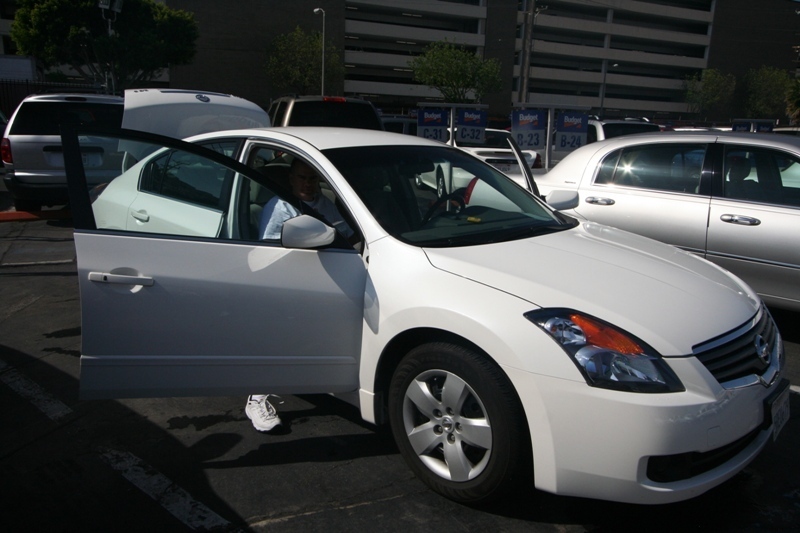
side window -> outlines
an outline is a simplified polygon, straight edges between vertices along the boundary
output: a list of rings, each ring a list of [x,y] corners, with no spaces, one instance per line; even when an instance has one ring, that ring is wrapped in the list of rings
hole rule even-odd
[[[129,137],[121,133],[107,137],[99,136],[78,136],[78,143],[102,141],[108,148],[106,154],[120,161],[133,152],[130,165],[120,166],[101,183],[88,191],[96,229],[153,234],[170,237],[181,236],[215,239],[239,238],[238,215],[232,193],[238,174],[235,170],[236,161],[221,156],[216,162],[217,155],[202,147],[191,145],[180,147],[142,140],[139,136]],[[74,160],[67,167],[68,177],[74,176],[77,171]]]
[[[595,125],[590,123],[587,129],[587,144],[594,142],[598,140],[597,130]]]
[[[768,149],[749,147],[729,147],[725,150],[723,194],[727,198],[768,203],[793,207],[800,207],[800,159],[791,154]]]
[[[611,154],[602,162],[595,182],[659,191],[695,194],[699,191],[703,165],[707,149],[706,145],[666,143],[628,147]]]
[[[208,141],[197,143],[200,145],[232,158],[236,157],[240,143],[239,139],[225,139],[221,140]]]
[[[614,177],[620,155],[623,150],[618,150],[609,154],[608,154],[600,164],[598,173],[595,179],[595,184],[610,184],[614,182]]]
[[[140,190],[200,206],[224,210],[223,193],[226,189],[225,185],[232,177],[232,171],[221,165],[196,155],[180,151],[169,151],[147,164],[142,175]]]
[[[279,242],[284,221],[306,213],[320,219],[338,231],[342,238],[354,243],[358,241],[354,223],[333,189],[315,166],[303,158],[266,145],[253,145],[247,155],[247,164],[265,178],[259,182],[246,179],[242,185],[242,194],[246,199],[251,239],[270,242]]]

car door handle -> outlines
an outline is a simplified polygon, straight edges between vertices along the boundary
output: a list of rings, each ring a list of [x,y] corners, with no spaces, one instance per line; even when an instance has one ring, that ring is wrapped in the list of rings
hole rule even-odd
[[[610,198],[606,198],[590,196],[584,200],[588,203],[598,205],[614,205],[615,201]]]
[[[719,218],[724,222],[741,225],[752,226],[756,226],[761,224],[761,221],[757,218],[740,215],[728,214],[724,214]]]
[[[124,275],[101,272],[89,272],[88,277],[89,281],[104,283],[129,285],[154,286],[154,279],[150,277],[143,277],[128,275]]]
[[[135,219],[142,222],[148,222],[149,220],[149,215],[145,212],[147,211],[131,211],[131,216]]]

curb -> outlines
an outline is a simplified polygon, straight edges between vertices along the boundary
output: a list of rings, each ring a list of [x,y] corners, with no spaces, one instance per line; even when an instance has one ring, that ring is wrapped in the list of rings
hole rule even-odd
[[[5,222],[25,221],[48,220],[58,220],[71,218],[71,212],[66,210],[54,210],[52,211],[37,211],[33,212],[13,211],[0,212],[0,223]]]

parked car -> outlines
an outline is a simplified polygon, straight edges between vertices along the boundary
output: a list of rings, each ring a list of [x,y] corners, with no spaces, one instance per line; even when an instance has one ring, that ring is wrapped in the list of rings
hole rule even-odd
[[[380,116],[372,103],[366,100],[349,97],[315,96],[286,96],[274,100],[270,105],[268,113],[274,126],[324,126],[357,128],[379,130],[384,130]]]
[[[777,127],[773,128],[772,132],[775,133],[785,135],[800,136],[800,127],[796,126],[788,126],[786,127]]]
[[[385,131],[388,131],[416,136],[417,134],[417,119],[404,115],[381,115],[381,119]]]
[[[521,165],[529,169],[541,169],[541,159],[538,153],[532,150],[519,150],[510,132],[505,130],[486,128],[485,133],[485,142],[481,143],[461,140],[456,136],[455,146],[486,162],[510,177],[521,186],[537,194],[535,182],[529,182],[528,177],[531,172],[522,170]],[[453,169],[452,177],[448,165],[438,164],[431,171],[418,174],[416,181],[417,187],[434,189],[439,197],[452,191],[469,185],[473,177],[461,169]],[[523,155],[522,159],[518,159],[519,154]]]
[[[675,245],[706,258],[738,275],[757,291],[768,304],[800,311],[800,188],[800,138],[780,135],[719,132],[665,132],[656,135],[644,134],[595,143],[578,149],[545,175],[537,177],[537,184],[544,196],[557,189],[579,190],[581,204],[570,213],[586,219],[628,230]]]
[[[120,128],[123,112],[123,101],[121,97],[93,94],[44,94],[26,97],[17,107],[7,124],[0,148],[0,154],[7,171],[3,179],[18,211],[37,211],[43,206],[67,204],[67,191],[62,149],[59,134],[60,125],[70,123],[87,124]],[[87,178],[94,184],[101,183],[118,174],[121,162],[109,154],[117,152],[99,142],[84,143],[82,157],[86,158]]]
[[[599,141],[613,138],[621,136],[642,133],[650,133],[663,131],[660,125],[643,120],[637,120],[625,119],[611,120],[589,119],[587,125],[587,136],[586,145]],[[556,139],[554,135],[553,140],[553,148],[551,154],[550,160],[551,168],[558,163],[572,151],[555,145]]]
[[[73,211],[82,319],[81,394],[83,398],[226,395],[268,391],[281,394],[331,393],[357,405],[364,420],[378,425],[387,421],[410,468],[432,489],[458,502],[476,503],[500,496],[521,480],[553,493],[639,503],[662,503],[688,499],[722,483],[744,468],[780,431],[789,415],[788,381],[783,378],[784,357],[780,333],[757,295],[736,277],[695,256],[637,235],[560,215],[491,166],[452,146],[407,135],[352,129],[286,127],[206,133],[183,142],[128,131],[106,140],[151,144],[148,155],[90,197],[80,158],[81,130],[66,129],[63,136]],[[356,235],[348,242],[323,221],[307,213],[285,221],[280,239],[258,241],[252,217],[273,194],[296,203],[284,184],[287,159],[300,158],[322,176],[322,193],[330,195]],[[441,164],[463,169],[505,203],[485,204],[461,190],[443,198],[413,186],[416,175]]]
[[[231,95],[217,93],[174,89],[135,89],[126,91],[124,96],[65,94],[36,95],[25,98],[13,115],[6,129],[0,150],[8,171],[3,180],[13,197],[17,211],[35,211],[46,205],[64,205],[68,202],[67,188],[59,128],[67,124],[78,124],[101,128],[132,128],[180,138],[188,136],[187,132],[212,131],[235,128],[270,126],[269,119],[265,111],[251,102]],[[98,138],[93,142],[83,142],[82,153],[89,183],[95,185],[107,182],[142,155],[131,147],[125,152],[125,160],[120,160],[120,153],[115,145],[105,145]]]

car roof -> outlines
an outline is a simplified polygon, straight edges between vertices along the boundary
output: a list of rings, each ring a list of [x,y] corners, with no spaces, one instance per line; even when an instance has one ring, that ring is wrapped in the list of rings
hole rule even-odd
[[[763,133],[720,131],[678,131],[646,132],[627,135],[601,141],[589,145],[605,146],[617,144],[622,145],[633,143],[666,141],[671,142],[685,141],[690,142],[700,140],[707,142],[724,142],[747,143],[765,146],[782,146],[789,149],[797,149],[800,145],[800,138],[793,136]]]
[[[22,102],[34,101],[35,102],[67,102],[71,101],[80,102],[118,104],[123,104],[124,100],[122,97],[114,95],[87,93],[50,93],[46,94],[36,94],[27,96]]]
[[[674,143],[685,142],[701,142],[708,143],[723,142],[737,144],[746,144],[756,146],[764,146],[783,149],[797,153],[800,149],[800,137],[780,134],[712,131],[665,131],[630,134],[587,144],[566,155],[559,163],[541,177],[546,181],[549,174],[554,178],[565,173],[579,175],[583,172],[588,161],[597,154],[601,153],[605,154],[617,149],[633,145],[651,144],[662,142]]]
[[[207,133],[189,138],[188,141],[195,142],[203,140],[227,137],[242,137],[253,138],[266,137],[277,139],[284,137],[292,137],[303,140],[320,150],[336,148],[365,146],[400,145],[435,146],[441,147],[448,146],[443,143],[405,134],[365,129],[333,127],[288,126],[277,128],[266,128],[231,130]]]

